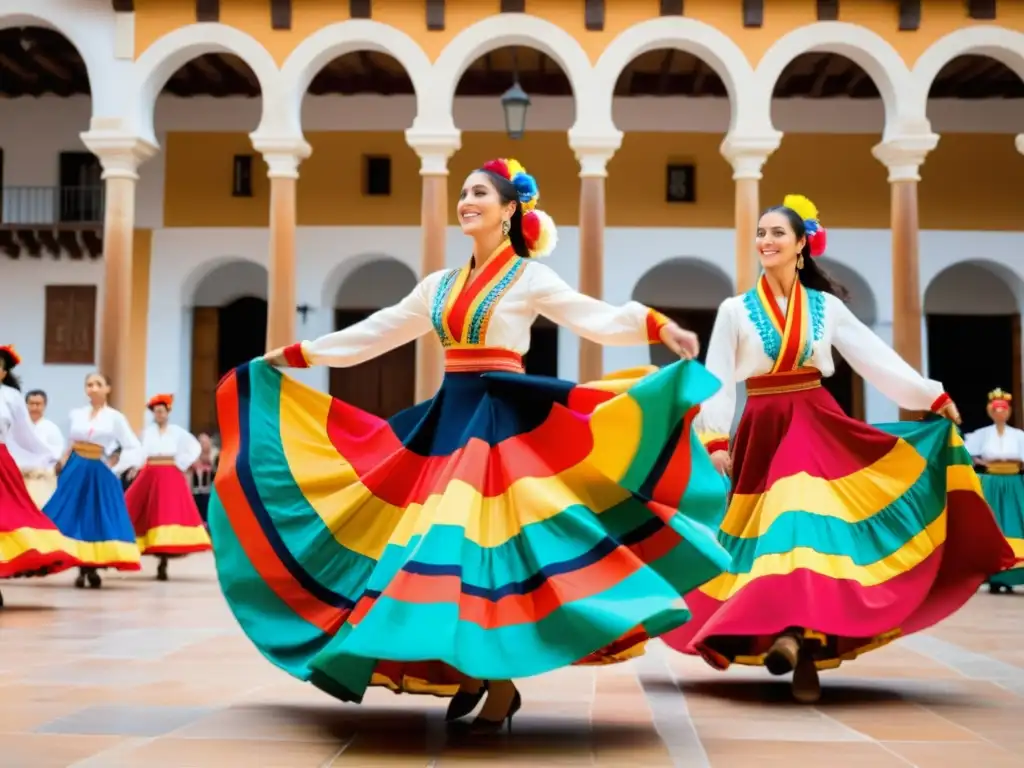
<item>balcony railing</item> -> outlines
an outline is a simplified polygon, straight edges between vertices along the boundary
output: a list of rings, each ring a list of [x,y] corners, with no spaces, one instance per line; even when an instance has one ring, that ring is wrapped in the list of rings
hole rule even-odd
[[[17,225],[102,224],[104,215],[104,185],[84,187],[4,187],[0,212],[0,225]]]

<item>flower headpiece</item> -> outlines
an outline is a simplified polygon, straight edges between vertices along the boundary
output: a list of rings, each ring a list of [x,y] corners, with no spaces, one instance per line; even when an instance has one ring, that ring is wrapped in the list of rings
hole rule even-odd
[[[0,354],[4,355],[7,359],[8,365],[8,370],[20,364],[21,360],[13,345],[0,346]]]
[[[157,394],[150,398],[146,405],[147,409],[152,410],[159,405],[164,405],[168,410],[172,409],[174,398],[173,394]]]
[[[1009,410],[1012,399],[1012,394],[1005,391],[1000,388],[997,388],[988,393],[989,408],[998,409],[1004,409]]]
[[[522,213],[522,233],[531,257],[541,257],[549,255],[554,249],[557,243],[557,230],[550,216],[536,207],[539,199],[539,189],[535,180],[517,160],[509,158],[498,158],[485,163],[482,169],[494,173],[508,180],[515,188]]]
[[[825,228],[820,224],[818,209],[810,199],[801,195],[788,195],[784,198],[783,206],[793,211],[803,220],[810,250],[810,254],[814,259],[824,254],[827,246],[827,236]]]

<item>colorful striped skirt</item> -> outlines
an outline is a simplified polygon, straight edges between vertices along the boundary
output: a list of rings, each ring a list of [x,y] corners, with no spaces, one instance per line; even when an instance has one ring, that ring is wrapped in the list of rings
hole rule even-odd
[[[96,445],[76,443],[69,459],[59,476],[57,490],[43,509],[65,536],[74,540],[76,554],[82,566],[109,568],[128,571],[140,570],[140,556],[133,527],[128,515],[120,480],[102,460],[102,448]]]
[[[49,518],[40,511],[29,495],[20,471],[16,465],[6,445],[0,443],[0,578],[7,578],[55,573],[77,565],[78,561],[74,553],[74,542],[68,541]]]
[[[175,463],[173,457],[151,457],[125,494],[126,506],[135,531],[138,548],[143,555],[180,555],[211,550],[211,542],[185,476]]]
[[[723,572],[730,559],[717,540],[715,525],[725,507],[725,488],[690,425],[699,403],[715,393],[720,383],[697,363],[678,363],[646,377],[621,394],[544,377],[467,370],[462,359],[460,372],[448,371],[436,396],[385,421],[309,388],[257,360],[233,371],[218,386],[217,405],[223,450],[208,514],[220,582],[230,607],[249,638],[277,666],[343,700],[359,701],[370,684],[405,692],[453,695],[462,674],[479,679],[506,679],[535,675],[574,663],[603,664],[642,654],[644,641],[684,624],[691,617],[681,595]]]
[[[998,529],[958,430],[945,419],[898,423],[874,427],[846,416],[821,384],[817,370],[753,378],[747,381],[748,399],[733,446],[732,496],[718,537],[734,559],[728,571],[686,596],[695,618],[663,639],[676,650],[701,655],[714,667],[724,668],[733,663],[759,666],[778,633],[802,628],[819,668],[829,668],[901,636],[925,629],[958,610],[990,575],[1014,563],[1014,555]]]
[[[1018,558],[1023,559],[1014,567],[993,575],[989,580],[991,585],[1010,587],[1024,584],[1024,478],[1019,464],[999,463],[979,469],[981,486],[986,500],[993,510],[997,524]]]

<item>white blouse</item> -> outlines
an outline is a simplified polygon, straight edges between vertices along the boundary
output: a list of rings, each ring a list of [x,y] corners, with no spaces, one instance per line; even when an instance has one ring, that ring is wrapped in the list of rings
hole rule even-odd
[[[53,452],[51,447],[41,440],[33,426],[29,413],[20,392],[6,385],[0,385],[0,444],[6,444],[13,458],[20,469],[32,469],[52,466],[60,460],[62,454]]]
[[[908,410],[928,410],[944,392],[942,384],[924,377],[916,371],[854,315],[842,300],[830,294],[807,290],[811,333],[809,353],[801,365],[818,369],[825,378],[835,373],[832,351],[833,346],[858,374],[901,407]],[[723,387],[703,405],[694,425],[699,432],[727,436],[732,426],[736,407],[736,383],[771,372],[779,351],[779,342],[754,288],[745,294],[728,298],[720,305],[708,349],[705,366],[723,382]],[[787,299],[779,299],[777,303],[784,314],[787,310]]]
[[[69,436],[70,442],[84,442],[98,445],[103,448],[104,454],[109,455],[120,447],[120,455],[117,463],[112,469],[114,473],[119,475],[130,468],[138,468],[142,466],[144,457],[141,444],[123,414],[106,405],[93,416],[91,405],[71,410]]]
[[[354,366],[435,330],[445,347],[501,347],[523,355],[529,350],[531,325],[540,314],[592,341],[608,345],[638,345],[658,341],[657,332],[667,319],[635,301],[617,307],[575,291],[549,267],[535,260],[495,256],[467,282],[468,267],[430,274],[398,304],[378,311],[364,321],[312,341],[302,341],[302,352],[309,365]],[[465,294],[461,308],[458,300]]]
[[[965,447],[972,456],[987,462],[1004,461],[1024,461],[1024,430],[1008,426],[1004,426],[1003,435],[999,434],[994,424],[969,433],[965,437]]]
[[[176,425],[170,424],[166,425],[163,431],[155,424],[149,424],[142,433],[142,450],[147,459],[153,457],[173,457],[178,468],[183,472],[193,465],[201,453],[201,446],[198,440],[186,430]]]

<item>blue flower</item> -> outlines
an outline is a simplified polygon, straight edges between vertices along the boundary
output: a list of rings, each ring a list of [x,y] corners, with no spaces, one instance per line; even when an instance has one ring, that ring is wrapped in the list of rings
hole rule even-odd
[[[536,183],[533,177],[526,173],[520,172],[511,180],[517,191],[520,203],[527,203],[536,198],[539,191]]]
[[[808,219],[804,221],[806,234],[810,236],[816,234],[820,230],[820,226],[819,222],[813,219]]]

